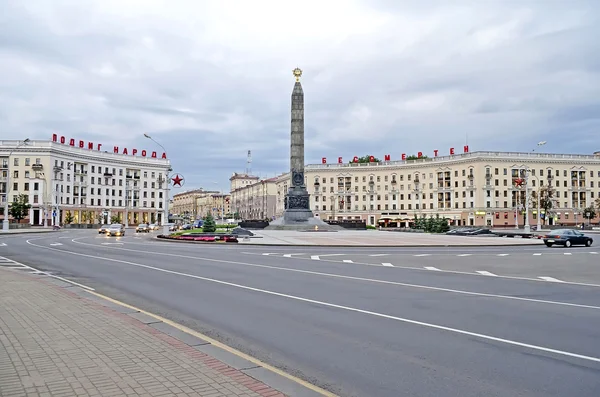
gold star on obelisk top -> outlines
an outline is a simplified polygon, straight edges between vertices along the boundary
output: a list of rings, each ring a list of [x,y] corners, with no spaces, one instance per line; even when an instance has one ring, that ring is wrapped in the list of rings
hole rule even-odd
[[[293,75],[295,76],[296,80],[296,82],[299,82],[302,74],[302,70],[297,67],[293,71]]]

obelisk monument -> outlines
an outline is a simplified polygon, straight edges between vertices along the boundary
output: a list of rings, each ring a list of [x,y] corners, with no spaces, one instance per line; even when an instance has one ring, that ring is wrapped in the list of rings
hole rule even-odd
[[[292,71],[296,81],[292,92],[291,101],[291,125],[290,148],[290,182],[288,190],[284,200],[284,211],[283,216],[270,223],[269,229],[304,230],[314,230],[317,225],[316,230],[338,230],[340,226],[329,225],[313,215],[310,206],[309,194],[306,187],[304,172],[305,163],[304,156],[304,95],[302,86],[300,82],[300,78],[303,71],[297,68]]]
[[[291,100],[290,173],[290,185],[285,200],[285,207],[284,218],[286,223],[295,222],[306,222],[309,218],[313,218],[313,214],[309,206],[309,195],[305,185],[304,168],[304,95],[300,79],[302,72],[298,67],[292,71],[296,79],[293,90]]]

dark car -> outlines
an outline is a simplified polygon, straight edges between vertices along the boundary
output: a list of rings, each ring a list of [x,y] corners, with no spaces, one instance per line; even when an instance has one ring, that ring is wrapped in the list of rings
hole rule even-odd
[[[107,236],[114,236],[118,237],[125,236],[125,228],[123,224],[111,224],[107,230],[106,233]]]
[[[548,234],[543,236],[543,240],[547,247],[550,247],[554,245],[562,245],[566,247],[570,247],[573,245],[584,245],[588,247],[593,244],[593,239],[576,230],[568,229],[559,229],[555,230]]]

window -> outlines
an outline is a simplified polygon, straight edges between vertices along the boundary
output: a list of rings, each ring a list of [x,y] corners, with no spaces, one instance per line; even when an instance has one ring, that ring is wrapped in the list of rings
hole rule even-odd
[[[19,166],[19,158],[14,158],[13,163],[14,166]]]

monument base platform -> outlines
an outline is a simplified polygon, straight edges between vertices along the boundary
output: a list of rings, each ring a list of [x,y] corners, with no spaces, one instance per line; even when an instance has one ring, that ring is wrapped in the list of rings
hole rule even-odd
[[[320,219],[320,218],[312,216],[308,219],[304,218],[297,220],[287,218],[284,216],[270,222],[269,226],[264,229],[267,230],[281,230],[304,231],[329,231],[333,232],[343,230],[342,226],[334,225],[330,225]]]

